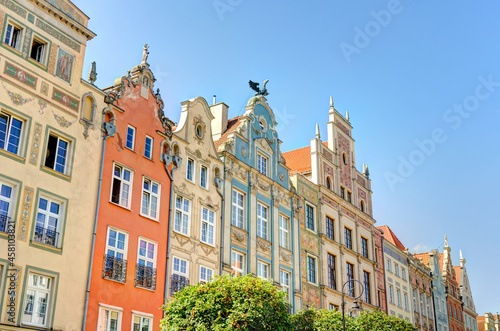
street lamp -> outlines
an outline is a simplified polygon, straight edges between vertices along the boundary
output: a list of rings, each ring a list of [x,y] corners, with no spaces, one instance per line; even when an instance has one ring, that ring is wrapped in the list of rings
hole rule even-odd
[[[353,279],[352,279],[345,282],[342,287],[342,311],[343,331],[345,331],[346,330],[345,325],[345,304],[346,306],[345,298],[345,294],[344,289],[346,284],[348,284],[352,282],[356,282],[360,284],[361,286],[361,290],[360,295],[354,298],[354,305],[351,311],[358,312],[360,312],[364,310],[358,305],[358,301],[357,300],[363,295],[364,291],[363,285],[360,281]]]

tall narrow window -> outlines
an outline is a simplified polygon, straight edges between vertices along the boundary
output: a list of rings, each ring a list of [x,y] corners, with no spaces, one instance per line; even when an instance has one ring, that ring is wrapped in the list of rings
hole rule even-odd
[[[348,292],[351,297],[354,297],[355,295],[355,285],[353,281],[354,277],[354,265],[348,262],[346,264],[347,277],[348,285]]]
[[[235,276],[239,276],[244,274],[244,256],[238,252],[232,251],[231,260],[231,264],[232,272]]]
[[[326,185],[327,189],[331,190],[332,188],[331,184],[331,180],[329,176],[327,176],[326,179]]]
[[[308,277],[308,281],[312,283],[316,283],[317,281],[316,271],[317,267],[316,262],[317,264],[316,258],[315,258],[311,256],[307,256],[307,261]]]
[[[352,201],[352,193],[349,191],[347,191],[347,200],[350,204]]]
[[[130,194],[132,182],[132,172],[122,166],[115,164],[113,174],[113,184],[112,188],[111,201],[124,207],[128,208],[130,203]]]
[[[335,256],[331,254],[328,254],[328,273],[329,287],[336,290],[337,289],[336,282],[336,265]]]
[[[389,285],[389,302],[393,304],[394,304],[394,289],[393,285]]]
[[[36,242],[59,248],[60,234],[62,211],[61,204],[44,197],[40,197],[38,207],[35,231],[32,239]]]
[[[419,308],[417,296],[417,293],[415,289],[413,289],[413,301],[414,311],[418,313],[419,313]]]
[[[138,247],[138,257],[137,261],[136,270],[135,285],[153,290],[155,289],[156,283],[156,243],[151,242],[143,239],[139,239]]]
[[[194,162],[192,159],[188,159],[186,167],[186,178],[190,181],[194,182]]]
[[[203,166],[201,166],[200,173],[200,186],[204,188],[207,188],[208,186],[208,171],[207,167]]]
[[[128,126],[127,130],[126,147],[132,150],[134,150],[135,140],[135,128],[131,126]]]
[[[398,263],[394,263],[394,271],[395,275],[399,277],[400,276],[399,267]]]
[[[371,296],[370,277],[370,273],[363,271],[364,289],[365,302],[371,304]]]
[[[47,167],[64,174],[66,171],[66,167],[67,163],[69,142],[66,141],[54,135],[50,134],[48,140],[45,162],[44,165]]]
[[[270,278],[269,277],[269,265],[266,263],[259,261],[258,260],[257,267],[257,276],[266,279]]]
[[[42,64],[44,64],[44,57],[47,44],[36,38],[33,38],[32,46],[31,47],[30,58]]]
[[[283,291],[286,293],[289,298],[290,298],[290,273],[287,272],[283,270],[280,270],[280,282],[282,290]]]
[[[345,199],[345,188],[341,186],[340,189],[340,195],[342,199]]]
[[[387,257],[386,265],[386,269],[391,272],[392,272],[392,261],[388,258]]]
[[[347,228],[345,228],[345,245],[347,248],[352,249],[352,230]]]
[[[404,309],[407,311],[409,311],[409,308],[408,293],[406,292],[403,293],[404,303]]]
[[[23,323],[29,324],[34,326],[45,327],[47,326],[47,316],[53,279],[42,275],[34,274],[30,273],[28,277],[28,281],[22,316]]]
[[[214,245],[215,227],[215,213],[212,211],[204,207],[202,207],[202,213],[201,211],[202,216],[201,223],[201,241],[205,243],[210,245]]]
[[[268,172],[268,158],[260,154],[257,154],[258,167],[257,167],[259,172],[262,174],[267,176]]]
[[[421,313],[424,317],[426,315],[426,311],[424,301],[424,294],[422,293],[420,293],[420,301]]]
[[[280,236],[280,246],[284,248],[289,249],[289,219],[283,216],[284,215],[279,215]]]
[[[334,220],[327,216],[326,219],[326,234],[329,239],[334,240],[335,240],[334,235]]]
[[[362,237],[361,236],[362,251],[362,255],[363,257],[368,258],[368,240],[366,238]]]
[[[204,284],[208,282],[212,279],[213,275],[213,270],[209,268],[202,266],[200,266],[200,280],[199,278],[200,283]]]
[[[306,204],[306,227],[311,230],[314,231],[315,231],[315,223],[314,212],[314,208],[308,204]]]
[[[5,232],[9,231],[8,226],[11,221],[12,213],[12,206],[13,202],[12,200],[14,188],[9,185],[4,184],[0,182],[0,231]]]
[[[185,235],[189,235],[189,226],[191,207],[191,201],[186,199],[181,196],[177,196],[176,199],[175,209],[174,230],[181,233]]]
[[[143,180],[142,200],[142,204],[141,213],[146,216],[150,217],[157,220],[158,211],[159,189],[159,184],[149,179],[145,178]]]
[[[396,290],[397,306],[401,308],[402,308],[402,302],[401,291],[398,287]]]
[[[258,203],[257,206],[257,236],[267,240],[268,238],[268,208]]]
[[[20,50],[21,39],[22,29],[12,24],[7,24],[7,26],[5,38],[4,42],[8,45],[17,50]]]
[[[15,118],[8,114],[2,112],[0,115],[0,149],[6,150],[14,154],[18,155],[21,142],[21,138],[23,122],[20,120]]]
[[[235,227],[243,228],[244,212],[244,195],[239,192],[235,190],[233,190],[232,199],[232,225],[237,226]]]
[[[145,154],[144,156],[149,159],[153,158],[152,157],[153,142],[153,138],[146,136],[145,143]]]
[[[407,280],[407,277],[405,268],[401,267],[401,277],[403,280]]]
[[[127,237],[128,235],[124,232],[114,229],[109,228],[106,246],[106,252],[105,259],[103,267],[103,278],[107,278],[121,282],[125,282],[126,277],[127,261],[126,259],[127,255]]]
[[[360,208],[362,212],[365,212],[365,208],[364,201],[361,201],[360,204]]]

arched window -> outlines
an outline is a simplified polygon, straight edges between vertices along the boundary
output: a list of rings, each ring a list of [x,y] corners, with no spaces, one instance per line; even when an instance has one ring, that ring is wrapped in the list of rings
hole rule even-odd
[[[364,202],[363,199],[360,203],[360,208],[363,213],[365,210]]]
[[[331,180],[329,176],[327,176],[326,179],[326,185],[327,189],[331,190],[332,188],[331,184]]]

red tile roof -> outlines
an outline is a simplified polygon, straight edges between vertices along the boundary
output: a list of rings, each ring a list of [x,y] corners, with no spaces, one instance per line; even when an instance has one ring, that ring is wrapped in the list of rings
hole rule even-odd
[[[382,225],[384,226],[379,226],[376,228],[383,231],[383,237],[398,248],[403,251],[405,250],[405,247],[397,237],[387,225]]]
[[[418,253],[413,255],[422,262],[425,266],[430,267],[430,260],[429,253]]]
[[[221,136],[218,140],[214,141],[214,143],[216,150],[228,139],[228,135],[232,132],[236,130],[239,126],[241,122],[240,119],[241,119],[243,115],[241,115],[234,118],[228,120],[227,128],[226,130]]]
[[[286,164],[290,169],[290,174],[297,173],[306,173],[311,172],[311,147],[309,146],[308,146],[282,153],[283,157],[285,158]],[[328,142],[323,142],[323,146],[324,145],[328,147]]]

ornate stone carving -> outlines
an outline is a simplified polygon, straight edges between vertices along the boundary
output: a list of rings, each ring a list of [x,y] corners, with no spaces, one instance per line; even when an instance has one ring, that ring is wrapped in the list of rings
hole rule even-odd
[[[234,155],[234,149],[235,145],[234,138],[232,137],[219,146],[218,151],[221,152],[226,152]]]
[[[34,189],[30,187],[25,187],[24,190],[23,200],[20,225],[18,231],[18,240],[25,241],[27,240],[27,229],[29,225],[29,221],[31,217],[31,213]]]
[[[234,174],[235,174],[240,176],[243,180],[247,180],[247,170],[241,167],[239,167],[237,163],[234,163],[234,170],[233,168]]]
[[[189,192],[187,188],[186,183],[182,183],[180,186],[174,185],[174,192],[178,194],[180,194],[188,198],[188,199],[192,199],[194,196],[194,194]]]
[[[186,245],[186,244],[191,242],[191,239],[180,234],[176,232],[172,231],[171,236],[171,238],[175,238],[179,243],[180,247],[182,247]]]
[[[62,116],[56,115],[58,114],[53,113],[53,115],[57,122],[61,127],[67,128],[72,125],[75,121],[71,122],[66,119]]]
[[[241,243],[246,243],[247,235],[248,234],[244,231],[238,228],[233,226],[231,229],[232,230],[231,233],[232,238]]]
[[[280,257],[286,262],[291,262],[293,257],[293,254],[287,250],[281,247],[280,248]]]
[[[198,115],[193,118],[193,124],[195,129],[195,133],[194,136],[199,144],[204,144],[204,140],[203,140],[206,130],[206,125],[203,120],[201,116],[202,115]]]
[[[199,202],[203,205],[204,205],[210,208],[215,210],[216,212],[219,208],[219,203],[215,204],[214,203],[210,196],[207,196],[206,199],[199,198]]]
[[[245,137],[246,137],[247,131],[247,127],[248,125],[246,121],[244,122],[242,123],[244,124],[242,124],[237,128],[236,132]]]
[[[243,147],[242,146],[241,152],[242,156],[246,158],[247,154],[247,150]]]
[[[266,139],[257,139],[256,141],[258,146],[264,151],[270,155],[274,154],[273,153],[273,150],[271,146],[272,142],[272,141],[270,142]]]
[[[270,252],[271,248],[271,243],[259,237],[257,237],[257,246],[261,251],[266,252]]]
[[[42,124],[35,122],[35,126],[33,136],[33,140],[30,153],[29,163],[36,166],[40,146],[40,142],[42,129]]]

